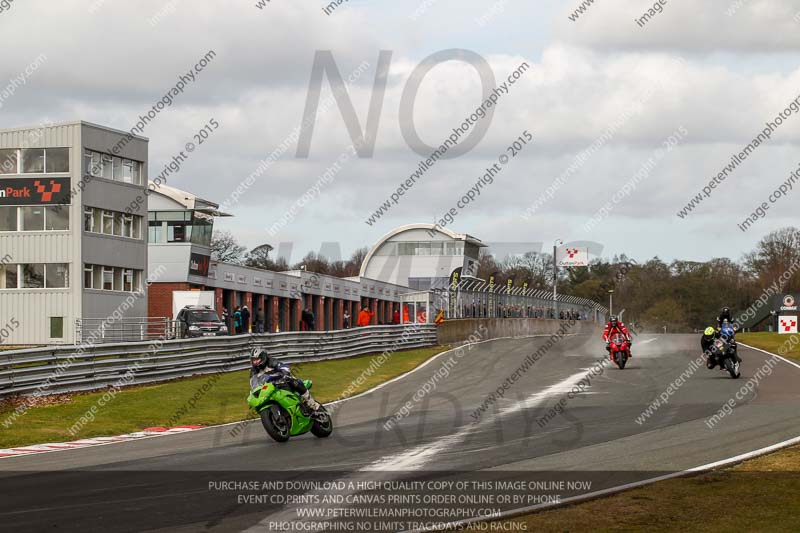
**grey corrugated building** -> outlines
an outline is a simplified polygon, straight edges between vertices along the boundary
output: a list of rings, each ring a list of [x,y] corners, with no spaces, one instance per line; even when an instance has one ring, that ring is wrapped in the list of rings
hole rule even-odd
[[[3,343],[11,344],[70,343],[74,341],[76,320],[91,318],[103,319],[112,315],[124,317],[143,317],[147,315],[145,276],[147,265],[146,229],[148,140],[84,121],[0,130],[0,327],[5,329]]]

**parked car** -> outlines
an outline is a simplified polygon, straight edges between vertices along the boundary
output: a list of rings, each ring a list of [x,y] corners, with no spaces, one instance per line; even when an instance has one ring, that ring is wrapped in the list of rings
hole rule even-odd
[[[178,314],[176,321],[176,335],[180,338],[191,338],[207,336],[219,336],[228,335],[228,328],[223,322],[212,308],[208,306],[185,306]]]

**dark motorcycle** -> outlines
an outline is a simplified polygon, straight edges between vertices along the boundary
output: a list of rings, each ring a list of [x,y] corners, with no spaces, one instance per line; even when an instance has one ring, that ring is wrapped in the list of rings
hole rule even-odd
[[[736,353],[733,348],[731,342],[723,338],[719,338],[714,340],[708,351],[710,357],[726,370],[727,370],[733,379],[737,379],[741,376],[739,360]]]

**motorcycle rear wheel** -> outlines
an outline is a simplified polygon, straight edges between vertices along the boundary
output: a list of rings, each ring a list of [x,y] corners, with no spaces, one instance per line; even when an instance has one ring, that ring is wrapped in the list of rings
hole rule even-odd
[[[290,436],[290,431],[291,425],[289,415],[278,404],[273,404],[260,412],[260,417],[264,428],[271,438],[276,441],[282,443],[288,441]]]

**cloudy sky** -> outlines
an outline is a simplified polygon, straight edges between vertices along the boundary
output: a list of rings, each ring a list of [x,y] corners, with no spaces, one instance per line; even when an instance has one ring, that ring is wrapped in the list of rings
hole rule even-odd
[[[527,129],[534,140],[509,161],[473,202],[460,210],[450,227],[488,241],[592,240],[605,244],[603,255],[626,252],[630,257],[703,260],[724,255],[736,259],[768,231],[797,222],[798,191],[771,205],[766,216],[744,233],[736,226],[800,165],[800,117],[792,115],[686,218],[676,214],[760,132],[800,94],[800,3],[788,0],[673,0],[641,27],[636,22],[654,3],[640,0],[598,0],[574,21],[569,18],[581,0],[350,0],[326,15],[319,0],[272,0],[257,8],[258,0],[137,0],[16,0],[0,7],[4,51],[0,71],[0,125],[8,127],[79,119],[128,130],[210,49],[217,56],[143,132],[150,140],[151,178],[213,117],[221,125],[168,183],[225,205],[236,217],[218,221],[217,228],[232,230],[246,246],[293,242],[298,256],[329,241],[339,241],[345,255],[401,224],[434,221],[451,208]],[[531,66],[498,102],[494,115],[479,122],[489,130],[474,149],[459,157],[438,162],[397,204],[371,225],[364,222],[417,167],[421,157],[405,141],[400,123],[413,123],[423,142],[437,146],[481,104],[483,90],[478,70],[466,61],[452,60],[436,65],[422,81],[411,111],[401,117],[401,98],[412,73],[426,57],[448,49],[468,50],[486,61],[499,85],[523,62]],[[316,53],[330,50],[344,79],[358,71],[346,88],[362,130],[366,126],[381,51],[392,51],[372,157],[352,157],[350,136],[339,108],[330,104],[331,87],[326,76],[308,158],[298,157],[292,135],[301,124]],[[271,153],[279,155],[236,201],[230,195]],[[42,54],[46,59],[10,94],[6,86]],[[295,216],[276,233],[268,231],[295,204]],[[320,182],[319,193],[297,208],[298,198]],[[320,178],[336,161],[344,161],[326,184]],[[587,225],[604,205],[608,214]],[[551,198],[541,194],[558,181]],[[577,166],[574,159],[594,145]]]

